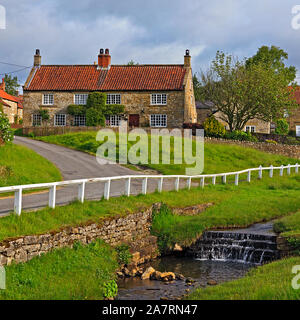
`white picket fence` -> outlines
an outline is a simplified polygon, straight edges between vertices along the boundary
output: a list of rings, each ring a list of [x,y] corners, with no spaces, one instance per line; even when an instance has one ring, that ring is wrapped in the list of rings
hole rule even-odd
[[[186,180],[188,189],[191,189],[192,179],[200,179],[200,186],[203,188],[205,184],[205,180],[211,178],[212,180],[212,184],[215,185],[217,177],[222,177],[222,183],[226,183],[229,176],[235,176],[235,185],[239,185],[239,176],[242,174],[247,174],[247,182],[251,182],[251,173],[257,171],[258,171],[258,178],[262,179],[263,175],[263,171],[269,171],[269,177],[273,177],[274,170],[279,170],[281,177],[283,174],[285,168],[287,171],[287,175],[291,175],[291,169],[295,167],[295,173],[299,173],[299,164],[275,167],[271,165],[270,167],[261,167],[248,169],[235,172],[189,176],[183,175],[136,175],[120,176],[85,179],[73,180],[49,183],[34,184],[26,185],[3,187],[0,188],[0,193],[14,192],[14,211],[17,215],[21,215],[22,207],[22,196],[23,190],[38,189],[44,189],[49,188],[49,208],[55,208],[56,202],[56,191],[57,187],[73,185],[78,185],[78,200],[83,204],[85,197],[85,187],[87,183],[103,182],[105,183],[104,190],[104,199],[108,200],[110,197],[111,181],[120,180],[125,180],[124,189],[124,195],[130,196],[131,192],[131,179],[142,179],[142,194],[147,194],[148,179],[154,179],[158,181],[157,189],[160,193],[163,189],[163,180],[172,178],[175,179],[175,190],[179,191],[180,179]]]

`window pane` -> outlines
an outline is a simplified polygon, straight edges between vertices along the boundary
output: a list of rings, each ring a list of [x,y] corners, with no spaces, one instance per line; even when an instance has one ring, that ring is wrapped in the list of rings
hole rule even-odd
[[[167,115],[153,114],[155,115],[150,115],[150,126],[153,127],[166,127],[167,125]]]
[[[74,117],[74,125],[77,126],[85,126],[86,124],[86,117],[83,115],[78,115]]]
[[[65,126],[66,124],[66,115],[64,114],[58,114],[56,115],[55,116],[55,123],[54,121],[55,126]]]
[[[106,104],[121,104],[121,95],[119,94],[107,94],[107,99]]]
[[[35,126],[40,126],[42,122],[42,118],[40,114],[33,114],[32,117],[32,125]]]

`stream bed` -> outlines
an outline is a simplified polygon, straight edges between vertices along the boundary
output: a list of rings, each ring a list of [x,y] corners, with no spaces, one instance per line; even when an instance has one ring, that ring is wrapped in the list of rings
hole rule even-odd
[[[118,300],[154,300],[167,299],[172,300],[179,299],[184,295],[190,292],[197,287],[206,287],[209,281],[214,281],[217,283],[233,280],[244,276],[249,269],[255,265],[229,261],[198,260],[191,257],[186,257],[166,256],[153,261],[148,265],[161,272],[170,271],[181,274],[196,281],[191,285],[186,284],[185,280],[177,280],[172,283],[165,284],[165,282],[153,280],[142,280],[138,277],[121,279],[118,282],[119,289]]]

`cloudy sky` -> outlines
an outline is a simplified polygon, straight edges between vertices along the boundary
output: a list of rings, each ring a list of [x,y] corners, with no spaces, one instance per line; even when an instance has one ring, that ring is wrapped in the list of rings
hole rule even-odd
[[[241,58],[252,56],[261,45],[276,45],[286,50],[289,55],[289,63],[296,66],[300,71],[300,29],[293,29],[291,23],[293,18],[292,9],[295,5],[300,5],[300,0],[168,0],[154,0],[148,1],[134,0],[16,0],[0,0],[0,4],[6,9],[6,29],[0,29],[0,61],[16,65],[7,65],[0,63],[0,74],[18,70],[25,66],[31,66],[33,62],[33,55],[36,48],[41,50],[43,64],[89,64],[96,61],[99,48],[110,48],[113,64],[125,64],[132,59],[140,63],[182,63],[185,49],[190,48],[194,72],[207,67],[217,50],[235,54]],[[15,73],[23,84],[30,69]]]

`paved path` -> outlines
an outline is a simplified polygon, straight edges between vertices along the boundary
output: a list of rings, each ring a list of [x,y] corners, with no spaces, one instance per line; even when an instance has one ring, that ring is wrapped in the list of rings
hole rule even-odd
[[[23,145],[33,150],[56,165],[61,172],[64,180],[72,180],[77,179],[129,175],[137,175],[142,173],[128,169],[117,164],[109,164],[101,165],[96,161],[96,157],[86,153],[47,143],[22,137],[15,137],[14,144]],[[48,205],[48,192],[33,194],[23,195],[23,210],[35,209],[44,207]],[[78,186],[68,186],[57,190],[56,205],[66,204],[77,199]],[[104,192],[104,183],[93,183],[86,185],[86,199],[101,199]],[[13,197],[5,199],[0,199],[0,215],[5,215],[13,210]],[[111,196],[118,196],[124,193],[124,185],[125,181],[112,181],[111,186]],[[142,187],[142,179],[132,179],[131,194],[136,194],[141,193]],[[157,182],[153,181],[148,182],[148,189],[150,193],[157,188]],[[164,182],[164,189],[170,189],[174,188],[174,180]],[[45,181],[39,181],[42,183]]]

